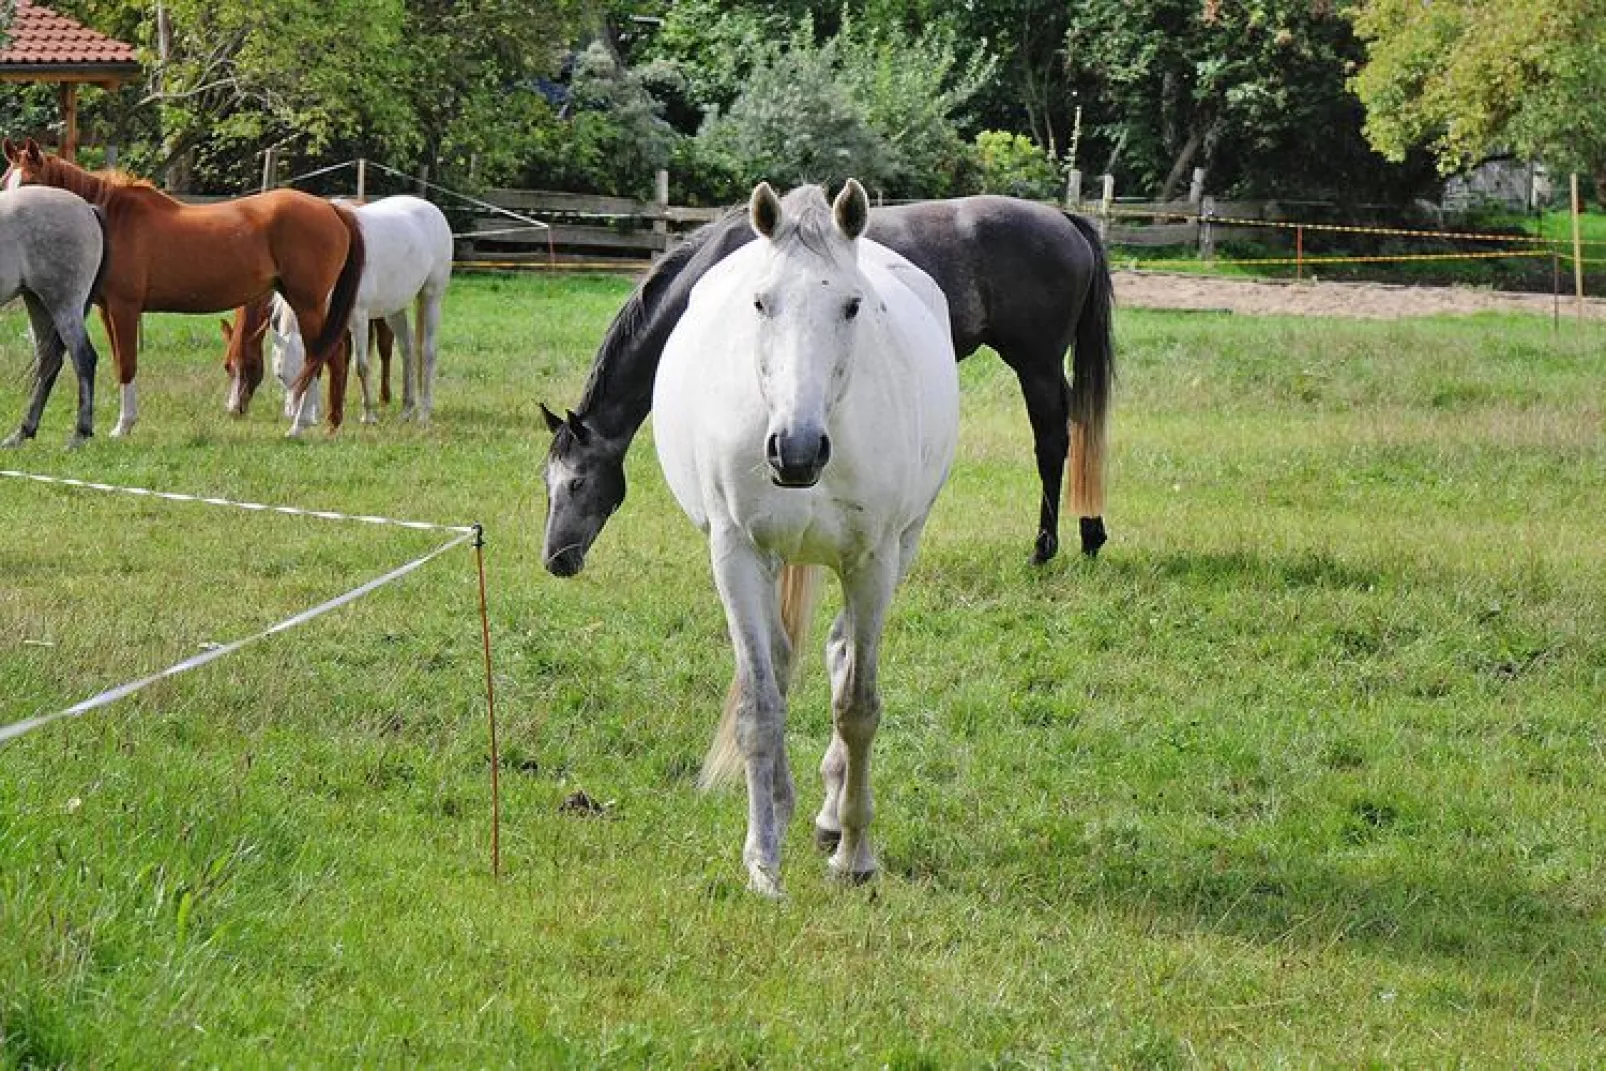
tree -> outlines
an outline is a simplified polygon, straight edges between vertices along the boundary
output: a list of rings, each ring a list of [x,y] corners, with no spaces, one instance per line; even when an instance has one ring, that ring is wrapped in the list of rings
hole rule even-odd
[[[1293,191],[1344,197],[1373,196],[1408,175],[1384,176],[1360,133],[1362,113],[1345,86],[1346,73],[1362,54],[1359,42],[1331,0],[1086,0],[1073,9],[1066,44],[1068,66],[1085,79],[1094,133],[1111,147],[1112,171],[1116,161],[1159,197],[1169,199],[1182,188],[1193,166],[1207,167],[1212,188],[1250,195],[1287,195]]]
[[[1366,135],[1381,152],[1396,160],[1414,146],[1427,145],[1444,173],[1459,170],[1500,149],[1559,168],[1594,173],[1598,192],[1606,189],[1606,6],[1599,0],[1516,0],[1495,6],[1478,0],[1363,0],[1352,14],[1358,33],[1367,44],[1367,61],[1352,83],[1367,108]]]

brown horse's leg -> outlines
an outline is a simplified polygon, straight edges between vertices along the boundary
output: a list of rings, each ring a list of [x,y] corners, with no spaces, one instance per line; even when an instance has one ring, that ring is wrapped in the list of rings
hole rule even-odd
[[[114,304],[109,302],[101,307],[102,321],[111,342],[120,390],[120,416],[111,433],[112,437],[119,438],[129,434],[137,421],[138,415],[134,381],[136,373],[139,337],[140,309],[132,304],[121,302]]]
[[[329,356],[328,367],[329,374],[327,395],[328,403],[328,432],[331,436],[339,432],[343,420],[344,400],[348,384],[352,342],[349,334],[343,334]]]

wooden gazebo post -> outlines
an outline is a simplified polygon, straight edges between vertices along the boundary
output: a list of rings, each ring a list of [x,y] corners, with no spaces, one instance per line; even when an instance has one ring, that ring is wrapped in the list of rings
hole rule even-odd
[[[141,76],[141,71],[134,47],[88,28],[32,0],[17,0],[7,45],[0,51],[0,82],[57,84],[63,127],[58,153],[68,160],[75,159],[79,140],[77,88],[85,83],[111,89]],[[24,134],[28,131],[7,131],[8,136]]]

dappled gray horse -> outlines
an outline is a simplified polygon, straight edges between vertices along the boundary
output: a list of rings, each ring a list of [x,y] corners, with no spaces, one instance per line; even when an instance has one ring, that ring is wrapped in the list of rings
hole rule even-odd
[[[11,448],[35,436],[46,401],[63,364],[64,353],[70,353],[78,379],[78,409],[76,427],[67,445],[78,446],[92,435],[94,375],[98,357],[86,332],[84,317],[106,263],[104,221],[98,210],[73,193],[50,187],[26,186],[0,193],[0,304],[22,294],[30,319],[35,347],[33,393],[20,426],[0,444]]]
[[[1042,493],[1033,560],[1044,563],[1058,552],[1060,495],[1068,458],[1071,471],[1070,505],[1080,517],[1082,552],[1094,555],[1107,538],[1102,518],[1105,430],[1114,375],[1111,335],[1112,289],[1104,252],[1091,222],[1043,205],[1007,197],[983,196],[872,209],[866,236],[905,257],[935,280],[947,298],[953,346],[960,359],[989,344],[1017,374],[1031,423]],[[552,434],[545,475],[549,498],[544,557],[548,569],[558,576],[574,576],[604,524],[626,497],[624,458],[633,437],[651,409],[654,379],[663,348],[686,306],[692,288],[710,268],[755,238],[744,214],[736,213],[702,228],[661,259],[617,315],[600,346],[578,407],[561,417],[541,407]],[[1070,380],[1065,379],[1065,354],[1074,342]]]

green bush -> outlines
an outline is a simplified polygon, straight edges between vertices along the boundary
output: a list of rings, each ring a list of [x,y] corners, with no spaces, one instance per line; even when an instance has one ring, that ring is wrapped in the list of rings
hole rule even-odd
[[[977,135],[973,149],[980,171],[981,186],[984,192],[1039,200],[1054,199],[1060,195],[1059,175],[1052,161],[1043,150],[1023,135],[997,130],[986,130]]]

